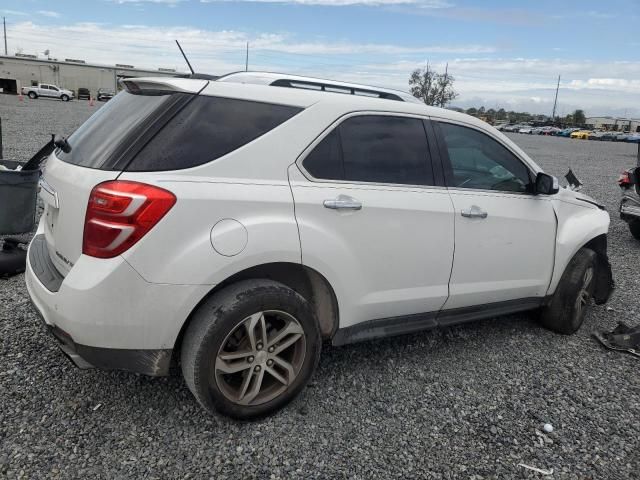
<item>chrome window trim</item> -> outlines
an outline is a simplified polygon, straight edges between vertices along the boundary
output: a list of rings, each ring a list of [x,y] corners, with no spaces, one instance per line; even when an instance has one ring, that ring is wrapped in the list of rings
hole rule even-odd
[[[374,111],[366,110],[360,111],[350,112],[339,117],[327,127],[303,150],[294,163],[305,178],[312,183],[321,184],[351,185],[358,186],[369,186],[392,187],[399,189],[426,189],[447,190],[447,187],[432,185],[408,184],[386,183],[323,179],[317,178],[310,174],[304,167],[303,163],[306,158],[324,138],[332,132],[342,123],[350,118],[358,116],[368,116],[372,115],[381,116],[391,116],[407,118],[412,118],[423,121],[430,120],[430,116],[407,113],[384,111]],[[425,138],[427,141],[427,136],[425,131]]]

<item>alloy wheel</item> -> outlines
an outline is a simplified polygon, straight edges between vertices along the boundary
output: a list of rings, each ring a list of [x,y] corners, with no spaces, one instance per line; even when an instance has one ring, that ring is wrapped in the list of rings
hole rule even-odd
[[[214,374],[216,384],[225,397],[235,403],[242,405],[258,405],[272,400],[282,394],[297,377],[304,363],[306,348],[306,340],[303,328],[298,320],[286,312],[275,310],[266,310],[251,315],[240,322],[225,338],[215,358]]]
[[[590,289],[593,278],[594,268],[590,267],[585,270],[585,272],[583,276],[582,285],[578,293],[575,304],[575,309],[576,319],[580,319],[588,303],[591,296]]]

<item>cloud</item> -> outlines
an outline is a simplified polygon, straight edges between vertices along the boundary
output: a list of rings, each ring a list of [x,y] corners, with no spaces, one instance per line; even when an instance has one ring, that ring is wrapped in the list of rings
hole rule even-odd
[[[355,5],[368,6],[409,5],[425,9],[435,9],[448,8],[454,5],[444,0],[234,0],[238,2],[267,3],[281,3],[307,5],[334,6],[351,6]],[[203,3],[218,3],[231,1],[233,0],[199,0]]]
[[[628,115],[640,115],[635,105],[640,105],[640,61],[591,60],[578,58],[575,51],[570,50],[571,58],[542,59],[505,57],[496,47],[489,45],[458,45],[446,44],[422,45],[378,44],[310,38],[301,41],[299,37],[285,33],[260,33],[229,30],[211,30],[188,27],[155,27],[133,24],[118,26],[95,23],[80,23],[56,26],[24,21],[12,26],[9,48],[12,52],[21,47],[24,53],[35,53],[50,49],[53,57],[83,59],[90,63],[110,65],[121,63],[154,69],[161,67],[186,71],[186,66],[174,42],[177,37],[197,72],[221,74],[244,69],[246,42],[250,43],[249,54],[250,69],[284,72],[322,77],[406,90],[409,72],[427,62],[442,72],[448,62],[448,70],[456,79],[455,86],[461,96],[455,102],[461,106],[481,106],[525,110],[535,113],[551,113],[558,73],[562,76],[559,97],[559,112],[583,107],[590,114],[608,114],[629,108]]]
[[[6,9],[0,9],[0,14],[11,16],[11,15],[16,16],[26,16],[29,14],[28,13],[21,11]]]
[[[58,18],[60,17],[60,13],[54,11],[44,10],[38,10],[36,13],[43,16],[54,18]]]
[[[159,4],[166,5],[170,7],[174,7],[181,3],[187,0],[110,0],[111,2],[119,4],[128,4],[138,6],[146,3],[149,4]]]

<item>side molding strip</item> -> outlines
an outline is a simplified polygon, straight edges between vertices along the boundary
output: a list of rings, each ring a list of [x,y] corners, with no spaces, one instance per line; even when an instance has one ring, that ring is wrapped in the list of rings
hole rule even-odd
[[[545,302],[545,298],[541,297],[528,298],[461,308],[396,317],[372,320],[338,330],[332,340],[334,347],[374,339],[406,334],[465,323],[472,321],[506,315],[535,309],[541,307]]]

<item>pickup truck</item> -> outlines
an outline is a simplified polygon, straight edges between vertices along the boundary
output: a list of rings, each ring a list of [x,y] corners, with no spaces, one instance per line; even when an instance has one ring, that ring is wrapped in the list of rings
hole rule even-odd
[[[27,95],[29,98],[34,99],[41,97],[57,98],[65,102],[74,98],[74,92],[49,84],[39,84],[36,86],[26,87],[22,87],[21,91],[23,95]]]

